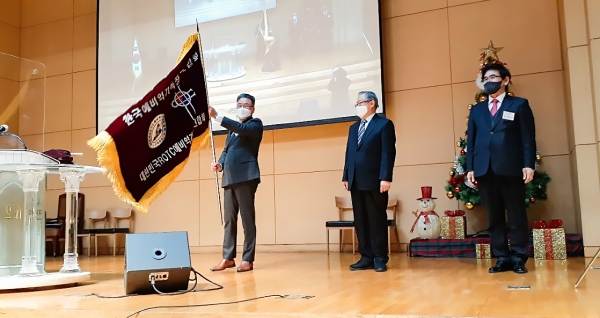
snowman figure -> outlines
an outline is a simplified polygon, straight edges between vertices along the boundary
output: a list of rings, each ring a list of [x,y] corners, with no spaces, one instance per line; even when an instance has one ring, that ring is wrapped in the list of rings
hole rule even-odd
[[[431,197],[432,191],[432,187],[429,186],[421,187],[422,197],[417,199],[419,202],[419,206],[418,210],[412,213],[417,217],[410,231],[412,233],[416,227],[418,236],[423,239],[434,239],[439,237],[441,230],[441,224],[439,217],[434,210],[436,206],[435,200],[436,198]]]

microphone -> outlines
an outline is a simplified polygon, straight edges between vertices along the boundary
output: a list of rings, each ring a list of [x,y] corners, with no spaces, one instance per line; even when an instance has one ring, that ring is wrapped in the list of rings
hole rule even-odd
[[[8,125],[4,124],[2,125],[0,125],[0,133],[3,133],[8,131],[9,127]]]

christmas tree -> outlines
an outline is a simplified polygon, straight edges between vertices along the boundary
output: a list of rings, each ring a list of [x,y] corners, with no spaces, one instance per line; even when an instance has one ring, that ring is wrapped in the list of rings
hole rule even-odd
[[[449,199],[454,198],[465,203],[465,207],[470,210],[476,206],[481,205],[481,198],[475,185],[471,184],[466,177],[467,172],[466,169],[467,138],[465,130],[465,137],[461,138],[457,143],[457,147],[461,149],[459,153],[455,158],[454,164],[450,172],[450,177],[445,188]],[[526,185],[526,205],[528,207],[538,201],[547,199],[547,186],[551,179],[547,173],[538,171],[538,167],[542,162],[540,153],[538,149],[536,156],[536,163],[534,176],[532,181]],[[506,64],[499,61],[497,54],[503,47],[494,47],[491,40],[488,47],[482,50],[480,70],[485,65],[489,63]],[[481,74],[478,74],[476,82],[480,91],[475,94],[475,103],[481,102],[487,100],[488,96],[483,90],[483,84],[481,81]],[[473,105],[469,103],[468,107],[469,111]],[[513,96],[512,91],[507,94]]]

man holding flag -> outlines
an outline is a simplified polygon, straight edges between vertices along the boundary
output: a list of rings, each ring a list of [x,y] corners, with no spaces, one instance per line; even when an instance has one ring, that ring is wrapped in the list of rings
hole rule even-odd
[[[260,171],[258,163],[258,153],[263,134],[263,125],[260,119],[252,117],[255,109],[255,99],[252,95],[243,93],[237,97],[237,121],[219,115],[212,107],[208,106],[208,115],[228,130],[225,147],[218,161],[212,164],[213,171],[223,171],[222,184],[225,193],[224,203],[225,207],[224,216],[225,228],[223,248],[223,259],[218,265],[211,267],[212,272],[235,267],[238,210],[241,216],[245,236],[242,262],[238,268],[238,272],[252,271],[255,254],[256,236],[255,213],[255,195],[260,179]]]

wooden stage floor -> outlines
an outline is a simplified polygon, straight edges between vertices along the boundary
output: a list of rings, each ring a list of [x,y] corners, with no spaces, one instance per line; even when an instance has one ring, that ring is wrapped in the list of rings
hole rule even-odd
[[[109,296],[123,295],[123,256],[80,257],[81,268],[92,273],[92,281],[76,287],[7,293],[0,293],[0,317],[61,317],[124,318],[143,308],[164,305],[189,305],[237,301],[250,298],[276,294],[310,295],[316,297],[309,299],[285,299],[267,298],[244,303],[192,308],[156,309],[144,312],[135,317],[397,317],[600,317],[600,272],[591,270],[576,291],[574,285],[585,265],[584,258],[574,258],[567,261],[540,261],[530,260],[527,264],[530,272],[524,276],[511,273],[488,274],[487,269],[493,260],[409,258],[404,254],[392,254],[387,273],[370,271],[350,272],[347,267],[360,256],[347,253],[333,253],[329,256],[322,252],[305,253],[258,253],[254,272],[238,273],[232,270],[214,273],[208,269],[219,261],[220,254],[192,254],[192,264],[204,276],[224,286],[223,290],[191,293],[175,296],[147,295],[116,299],[102,299],[85,294],[96,293]],[[48,272],[57,271],[62,263],[62,258],[49,258]],[[531,285],[531,290],[508,290],[508,285]],[[198,289],[212,287],[201,281]]]

